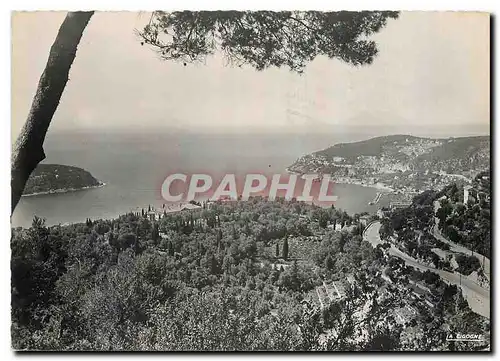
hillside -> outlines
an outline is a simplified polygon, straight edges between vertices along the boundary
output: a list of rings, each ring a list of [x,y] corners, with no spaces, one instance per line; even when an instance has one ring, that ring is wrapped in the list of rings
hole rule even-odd
[[[426,169],[443,169],[449,173],[456,171],[474,169],[479,166],[480,168],[485,169],[489,167],[490,159],[490,137],[482,136],[484,137],[476,137],[454,138],[444,141],[440,146],[433,148],[428,152],[420,155],[413,161],[415,168]]]
[[[397,149],[401,145],[409,143],[413,144],[420,140],[426,139],[405,135],[393,135],[389,136],[385,136],[373,138],[367,140],[350,143],[340,143],[315,153],[317,156],[334,157],[342,157],[349,161],[355,161],[360,156],[380,156],[386,153],[391,153],[391,150]],[[399,153],[402,159],[406,158],[404,153]]]
[[[77,167],[64,165],[50,164],[39,164],[38,166],[31,175],[26,184],[23,195],[31,195],[43,193],[54,193],[99,186],[103,185],[87,171]]]
[[[369,184],[382,183],[396,189],[420,190],[430,188],[434,189],[442,187],[451,180],[458,181],[470,182],[474,175],[490,166],[490,136],[484,136],[439,139],[416,137],[408,135],[393,135],[373,138],[368,140],[350,143],[340,143],[320,151],[301,157],[288,168],[289,172],[330,174],[339,182],[361,181]]]
[[[382,330],[385,350],[454,350],[454,344],[445,340],[443,329],[455,330],[467,325],[467,332],[484,335],[482,343],[463,342],[463,349],[486,348],[490,341],[490,320],[471,311],[457,287],[451,287],[431,272],[421,272],[392,257],[384,247],[372,247],[362,236],[364,227],[357,216],[352,217],[334,208],[325,209],[302,202],[281,200],[270,202],[260,196],[247,201],[217,202],[205,209],[186,210],[152,217],[147,213],[131,213],[109,220],[88,220],[84,223],[47,227],[41,219],[35,218],[31,229],[14,229],[11,242],[12,296],[12,344],[15,349],[30,350],[105,351],[144,350],[265,351],[269,350],[334,351],[345,349],[361,351],[382,349],[380,333],[374,335],[373,330]],[[340,333],[343,344],[336,344]],[[345,223],[340,231],[335,224]],[[417,297],[411,296],[418,289]]]
[[[490,171],[488,170],[477,175],[466,189],[466,193],[462,187],[451,186],[444,189],[439,195],[442,195],[436,215],[439,221],[438,226],[443,235],[450,239],[453,242],[464,246],[490,258],[491,230],[491,194]],[[464,199],[465,193],[467,194],[467,199]]]

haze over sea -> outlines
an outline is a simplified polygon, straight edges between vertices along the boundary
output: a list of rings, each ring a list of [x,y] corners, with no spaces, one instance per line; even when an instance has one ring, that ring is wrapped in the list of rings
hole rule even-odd
[[[99,180],[106,183],[104,187],[73,192],[26,197],[22,197],[11,219],[13,227],[30,227],[34,215],[45,218],[48,225],[82,222],[86,219],[110,218],[151,205],[161,207],[164,202],[161,197],[160,189],[166,175],[174,173],[232,173],[243,175],[250,172],[276,173],[285,174],[285,168],[302,155],[325,148],[339,142],[350,142],[388,133],[378,129],[377,134],[358,131],[338,133],[238,133],[234,134],[210,133],[195,133],[183,131],[159,132],[140,130],[133,132],[116,131],[48,133],[45,144],[46,158],[45,163],[63,164],[80,167],[88,171]],[[351,213],[376,210],[380,205],[367,205],[377,194],[377,189],[345,184],[335,184],[332,190],[333,195],[339,196],[335,206]]]

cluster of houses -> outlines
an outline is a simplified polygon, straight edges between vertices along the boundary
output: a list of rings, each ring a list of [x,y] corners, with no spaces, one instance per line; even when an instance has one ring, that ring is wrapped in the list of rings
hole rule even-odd
[[[162,208],[154,208],[150,206],[146,212],[147,217],[151,221],[158,221],[164,216],[169,213],[183,211],[187,211],[200,209],[204,207],[208,209],[215,203],[211,201],[207,201],[202,204],[197,202],[181,203],[169,205],[163,204]]]

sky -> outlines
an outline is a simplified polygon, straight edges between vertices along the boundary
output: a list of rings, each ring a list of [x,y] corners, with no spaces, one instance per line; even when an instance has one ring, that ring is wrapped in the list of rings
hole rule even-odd
[[[51,132],[73,130],[132,131],[140,129],[154,131],[177,129],[216,132],[276,131],[281,132],[318,132],[379,127],[414,134],[430,129],[456,131],[460,129],[488,132],[490,119],[489,110],[489,15],[485,13],[435,12],[405,12],[372,37],[378,43],[379,53],[371,65],[356,67],[319,56],[307,66],[303,75],[292,73],[286,69],[270,69],[259,72],[250,67],[237,68],[228,66],[219,54],[207,59],[206,64],[187,64],[160,60],[153,50],[141,45],[134,31],[149,21],[149,14],[133,12],[98,12],[91,19],[85,31],[70,73],[70,78],[50,128]],[[46,63],[50,47],[65,16],[65,12],[17,12],[12,15],[12,140],[16,137],[27,116],[38,81]]]

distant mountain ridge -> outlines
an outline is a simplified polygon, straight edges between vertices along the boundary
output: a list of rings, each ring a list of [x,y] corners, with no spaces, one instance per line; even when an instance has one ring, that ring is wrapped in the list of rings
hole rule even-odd
[[[348,143],[340,143],[320,151],[313,153],[328,157],[338,156],[353,160],[359,156],[393,156],[398,159],[410,161],[413,159],[412,155],[417,155],[419,159],[416,161],[427,161],[440,159],[444,159],[448,160],[452,157],[471,157],[485,150],[489,152],[490,144],[490,136],[484,136],[465,137],[455,138],[431,138],[417,137],[409,135],[392,135],[373,138],[363,141]],[[417,146],[420,144],[429,146],[421,149],[426,151],[421,152],[417,149],[413,152],[405,152],[409,146]]]
[[[453,138],[429,138],[398,134],[373,138],[367,140],[349,143],[339,143],[320,151],[301,157],[288,167],[289,171],[297,173],[312,173],[329,174],[338,179],[364,179],[371,178],[373,182],[381,182],[392,187],[401,188],[405,185],[418,190],[430,177],[432,182],[426,185],[433,187],[433,183],[440,183],[435,177],[442,176],[461,176],[471,180],[477,173],[490,167],[490,136],[477,136]],[[403,177],[417,181],[404,182]]]
[[[101,186],[104,184],[95,178],[87,171],[81,168],[72,166],[53,164],[39,164],[30,176],[26,184],[23,194],[24,196],[31,195],[57,193]]]

